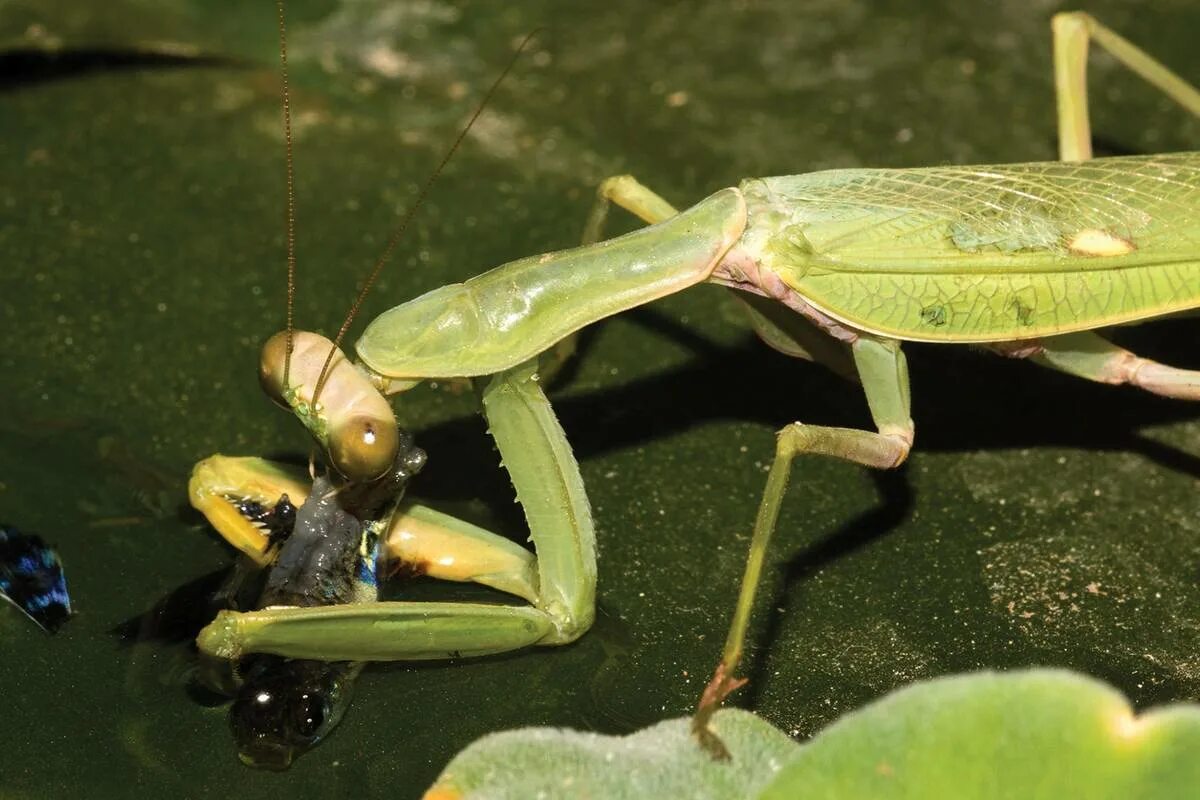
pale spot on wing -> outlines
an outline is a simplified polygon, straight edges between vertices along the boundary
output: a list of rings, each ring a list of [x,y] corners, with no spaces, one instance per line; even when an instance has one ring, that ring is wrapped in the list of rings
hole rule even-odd
[[[1069,251],[1076,255],[1106,257],[1124,255],[1134,251],[1136,247],[1132,241],[1102,229],[1090,228],[1079,231],[1070,237],[1067,242]]]

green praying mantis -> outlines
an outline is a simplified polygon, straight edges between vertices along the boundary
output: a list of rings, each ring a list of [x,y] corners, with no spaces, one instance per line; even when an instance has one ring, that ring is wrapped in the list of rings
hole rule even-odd
[[[780,430],[756,519],[742,585],[721,659],[697,706],[693,731],[714,756],[724,752],[710,721],[715,709],[745,681],[736,676],[762,565],[796,456],[823,455],[882,470],[903,464],[915,440],[903,341],[976,345],[1096,382],[1132,385],[1165,397],[1200,400],[1200,372],[1159,364],[1111,344],[1096,329],[1194,311],[1200,302],[1200,152],[1092,159],[1086,96],[1086,52],[1093,41],[1175,101],[1200,116],[1200,92],[1138,48],[1084,13],[1065,13],[1053,18],[1060,162],[915,169],[849,169],[744,181],[681,211],[628,175],[603,181],[580,248],[518,260],[394,307],[371,322],[356,344],[357,365],[325,337],[289,329],[266,342],[260,372],[267,393],[298,415],[348,484],[371,482],[395,460],[396,423],[386,397],[430,379],[471,378],[479,390],[485,417],[525,512],[536,555],[502,537],[423,507],[401,503],[383,525],[380,544],[387,556],[437,578],[482,583],[522,599],[524,604],[374,602],[221,614],[197,639],[202,651],[225,659],[260,651],[297,658],[353,661],[431,659],[500,653],[528,646],[567,644],[582,635],[594,620],[596,565],[593,523],[578,465],[540,385],[581,327],[706,281],[736,289],[755,331],[770,347],[856,377],[867,399],[875,431],[792,423]],[[266,461],[215,456],[198,465],[191,486],[192,501],[229,541],[253,558],[265,558],[264,536],[239,516],[228,497],[303,498],[306,488]],[[614,202],[650,225],[623,237],[601,242],[606,215]]]

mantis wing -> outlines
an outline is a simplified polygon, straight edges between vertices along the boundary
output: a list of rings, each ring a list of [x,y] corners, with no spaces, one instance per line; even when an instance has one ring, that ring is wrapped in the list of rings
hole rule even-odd
[[[855,328],[894,338],[923,341],[983,342],[1033,338],[1124,323],[1196,308],[1200,300],[1200,152],[1068,162],[899,170],[841,170],[749,181],[743,185],[752,218],[747,238],[757,250],[756,255],[811,304]]]

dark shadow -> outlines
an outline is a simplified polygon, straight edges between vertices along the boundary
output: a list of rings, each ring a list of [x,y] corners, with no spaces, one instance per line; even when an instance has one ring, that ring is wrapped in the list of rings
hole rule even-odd
[[[1145,438],[1141,428],[1198,419],[1200,405],[1160,397],[1129,387],[1111,387],[1085,381],[1031,364],[965,348],[930,345],[907,345],[917,432],[914,452],[962,452],[1050,447],[1137,453],[1165,467],[1200,478],[1200,458]],[[632,317],[649,330],[697,344],[695,358],[686,364],[631,384],[555,401],[555,410],[580,461],[635,446],[718,420],[753,421],[776,429],[793,420],[826,425],[869,427],[870,419],[861,389],[817,365],[784,357],[749,336],[732,346],[715,344],[684,330],[650,309]],[[430,462],[412,490],[423,499],[464,502],[478,500],[511,514],[506,518],[521,527],[520,515],[511,504],[512,492],[481,418],[470,416],[416,431],[417,441],[430,455]],[[1151,358],[1187,366],[1196,322],[1181,319],[1158,322],[1134,331],[1121,331],[1121,344]]]
[[[1101,135],[1094,135],[1092,139],[1093,157],[1112,157],[1142,155],[1147,155],[1123,142]]]
[[[190,643],[194,649],[194,639],[201,629],[212,621],[218,611],[224,607],[213,600],[228,580],[234,568],[232,564],[185,583],[164,596],[149,610],[123,621],[109,631],[118,641],[120,647],[128,647],[143,641],[154,641],[171,644]]]
[[[554,375],[547,387],[547,391],[553,392],[556,388],[569,385],[577,376],[580,366],[594,345],[598,331],[598,326],[590,326],[576,333],[575,351],[558,370]]]
[[[691,329],[675,320],[646,307],[640,307],[626,311],[622,317],[649,332],[686,348],[700,357],[720,357],[721,349]],[[547,391],[552,393],[557,388],[568,385],[577,376],[579,368],[596,341],[601,326],[593,325],[578,332],[575,353],[555,375]]]
[[[699,333],[673,318],[659,312],[655,308],[641,307],[628,312],[622,317],[638,327],[687,349],[701,359],[721,357],[724,348],[712,342]],[[757,343],[752,337],[750,341]]]
[[[869,472],[880,496],[880,501],[875,507],[864,512],[818,541],[804,548],[790,559],[783,568],[783,581],[769,597],[759,597],[755,603],[757,610],[769,609],[765,631],[747,648],[740,674],[750,679],[743,696],[746,706],[757,707],[759,689],[766,684],[765,660],[755,655],[770,652],[780,632],[783,621],[789,614],[791,602],[803,602],[803,594],[794,592],[791,588],[841,558],[885,537],[907,518],[915,502],[915,496],[906,474],[906,467],[897,470]],[[802,459],[797,459],[793,470],[803,470]]]
[[[1153,155],[1156,151],[1148,151],[1136,148],[1122,141],[1102,135],[1094,135],[1092,139],[1093,158],[1100,158]],[[1058,143],[1057,139],[1051,139],[1050,144],[1053,151],[1057,153]]]
[[[1123,142],[1101,135],[1093,135],[1092,140],[1093,157],[1097,158],[1147,155],[1147,153],[1138,150]],[[1057,138],[1049,140],[1051,151],[1057,153],[1059,144]]]
[[[114,626],[108,633],[116,638],[119,648],[126,649],[140,643],[153,642],[157,645],[154,656],[133,654],[130,669],[135,670],[138,662],[148,658],[156,659],[169,652],[185,660],[186,667],[178,682],[190,700],[209,709],[229,703],[229,694],[216,690],[199,679],[205,664],[194,641],[201,629],[213,621],[218,612],[229,606],[224,597],[237,567],[231,564],[187,582],[168,593],[151,608]]]
[[[17,49],[0,52],[0,92],[16,90],[47,82],[76,78],[92,74],[141,69],[188,68],[246,66],[245,62],[227,57],[203,54],[172,53],[163,51],[95,47],[52,51],[36,49]]]
[[[1198,419],[1200,405],[1155,396],[1131,387],[1111,387],[1085,381],[1031,364],[965,348],[907,345],[918,433],[914,451],[951,452],[1057,447],[1135,453],[1166,468],[1200,479],[1200,457],[1142,436],[1141,428]],[[793,360],[766,348],[750,336],[733,346],[716,345],[649,309],[632,317],[651,332],[691,344],[696,357],[687,364],[629,385],[555,401],[555,407],[579,461],[649,442],[718,419],[750,421],[776,428],[796,419],[817,424],[863,427],[871,424],[861,389],[819,366]],[[417,432],[419,442],[432,454],[429,471],[415,485],[423,499],[482,502],[501,515],[504,530],[521,542],[526,527],[480,417],[457,420]],[[916,499],[903,469],[895,472],[871,471],[881,502],[796,552],[785,564],[783,580],[755,607],[770,609],[763,632],[756,635],[749,653],[769,653],[791,604],[803,601],[797,586],[818,571],[886,536],[908,517]],[[1196,321],[1178,318],[1119,333],[1121,345],[1165,362],[1188,366]],[[748,655],[743,674],[751,678],[745,702],[754,707],[759,687],[766,685],[765,662]]]

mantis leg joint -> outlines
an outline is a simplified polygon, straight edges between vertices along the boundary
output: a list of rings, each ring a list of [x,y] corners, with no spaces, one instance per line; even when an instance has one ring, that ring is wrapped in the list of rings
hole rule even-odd
[[[799,422],[792,422],[777,433],[776,458],[788,462],[801,452],[840,458],[874,468],[889,469],[897,467],[905,461],[911,449],[914,439],[914,429],[910,421],[907,426],[895,425],[882,426],[878,433],[849,429],[810,425]]]

